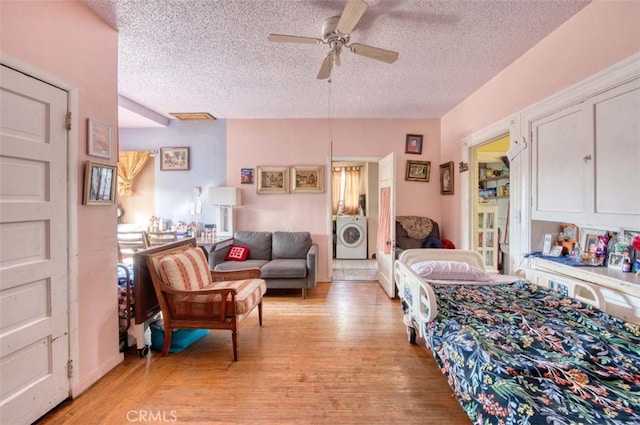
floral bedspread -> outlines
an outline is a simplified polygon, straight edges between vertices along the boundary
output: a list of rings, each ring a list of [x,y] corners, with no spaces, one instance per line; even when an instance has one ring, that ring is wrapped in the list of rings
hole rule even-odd
[[[438,318],[425,325],[426,341],[461,405],[475,424],[640,424],[640,328],[636,325],[622,321],[588,305],[525,282],[519,281],[512,284],[492,286],[446,285],[433,287],[438,298]]]

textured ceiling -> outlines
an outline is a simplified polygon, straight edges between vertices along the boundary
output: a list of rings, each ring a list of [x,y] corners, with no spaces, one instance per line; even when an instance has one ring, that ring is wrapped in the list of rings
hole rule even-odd
[[[119,94],[166,116],[171,112],[208,112],[220,118],[325,118],[330,113],[333,118],[439,118],[497,74],[589,3],[581,0],[440,0],[367,0],[369,7],[351,35],[351,41],[397,51],[399,60],[392,65],[357,55],[345,49],[341,55],[341,66],[334,67],[330,81],[315,79],[322,61],[329,50],[327,45],[271,43],[266,39],[269,33],[319,37],[324,19],[342,14],[345,0],[83,0],[89,7],[119,32]],[[133,126],[120,116],[120,127]]]

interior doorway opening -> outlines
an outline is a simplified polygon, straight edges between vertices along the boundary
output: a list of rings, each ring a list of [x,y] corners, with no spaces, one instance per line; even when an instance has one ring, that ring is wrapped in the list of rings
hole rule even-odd
[[[332,231],[331,273],[333,281],[377,281],[377,264],[375,260],[375,251],[377,235],[378,217],[378,164],[377,159],[371,158],[357,159],[349,158],[334,158],[331,162],[331,207]]]
[[[510,137],[508,133],[499,137],[470,148],[470,159],[474,160],[474,165],[471,169],[477,172],[473,179],[477,184],[471,187],[478,188],[472,194],[474,209],[470,225],[472,230],[473,249],[479,252],[484,260],[487,270],[508,275],[509,253],[510,180],[510,165],[507,155],[510,144]]]

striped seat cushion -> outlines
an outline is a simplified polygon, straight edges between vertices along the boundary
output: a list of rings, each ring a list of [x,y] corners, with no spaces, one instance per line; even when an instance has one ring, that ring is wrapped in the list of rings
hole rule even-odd
[[[237,315],[242,315],[250,312],[253,307],[259,303],[266,291],[266,282],[262,279],[247,279],[243,280],[212,282],[208,287],[202,289],[226,289],[233,288],[237,290],[236,303],[235,307]],[[204,317],[219,314],[221,297],[216,294],[211,294],[207,295],[183,295],[173,296],[175,310],[175,314],[196,315]]]
[[[160,276],[165,284],[174,289],[183,291],[204,289],[211,285],[212,281],[211,274],[208,263],[203,251],[199,248],[189,248],[177,253],[168,255],[161,259],[159,265]]]

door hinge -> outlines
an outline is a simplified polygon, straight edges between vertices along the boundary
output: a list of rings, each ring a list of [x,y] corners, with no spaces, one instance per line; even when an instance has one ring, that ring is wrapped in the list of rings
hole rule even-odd
[[[67,112],[66,117],[66,128],[67,130],[71,130],[71,122],[72,114],[71,112]]]
[[[72,378],[73,374],[73,360],[68,360],[67,366],[68,376],[69,379]]]

